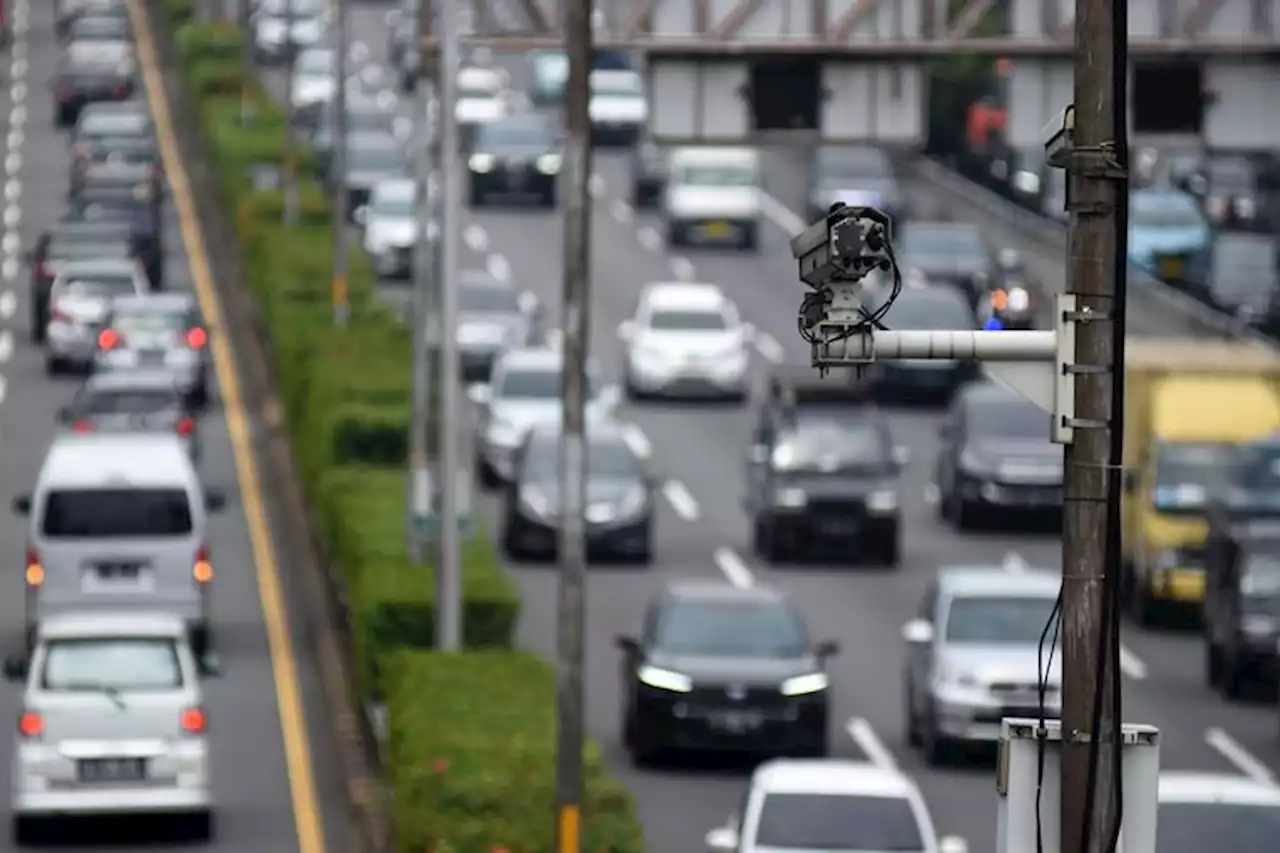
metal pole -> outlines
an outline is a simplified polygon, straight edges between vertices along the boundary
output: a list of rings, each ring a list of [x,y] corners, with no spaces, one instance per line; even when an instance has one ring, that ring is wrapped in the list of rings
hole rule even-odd
[[[295,9],[294,0],[287,0],[285,14],[286,90],[285,100],[286,106],[285,150],[283,168],[283,218],[286,226],[292,228],[298,224],[298,159],[295,127],[297,106],[294,96],[297,52],[293,37],[295,18]]]
[[[331,289],[334,324],[340,326],[345,326],[349,317],[348,288],[348,269],[349,239],[347,227],[348,202],[347,191],[347,55],[349,48],[347,0],[334,0],[336,21],[337,65],[336,69],[337,87],[334,100],[335,124],[333,159],[333,213],[332,217],[334,248]]]
[[[562,531],[559,546],[560,571],[558,593],[558,657],[557,680],[558,726],[556,794],[557,816],[556,833],[557,853],[581,853],[581,809],[583,794],[584,685],[583,680],[586,567],[584,506],[586,470],[585,409],[586,367],[590,311],[590,211],[591,138],[588,108],[592,44],[592,0],[564,0],[566,41],[570,70],[566,94],[564,172],[562,188],[565,193],[563,308],[563,430],[561,456]]]
[[[460,191],[459,132],[456,116],[457,84],[460,67],[460,30],[461,4],[449,3],[441,12],[439,20],[442,47],[438,79],[441,96],[440,113],[442,130],[441,147],[442,220],[440,253],[441,269],[442,318],[440,323],[442,414],[439,422],[442,463],[441,494],[441,551],[436,575],[437,591],[437,647],[442,650],[460,650],[462,636],[460,519],[459,506],[461,483],[459,462],[461,455],[459,424],[460,367],[456,332],[458,309],[458,280],[461,195]]]
[[[250,0],[239,0],[238,14],[240,31],[242,35],[242,78],[240,84],[240,120],[242,126],[247,126],[252,118],[251,83],[256,77],[254,49],[255,43],[255,33],[252,23]]]
[[[435,319],[435,290],[438,285],[434,267],[437,250],[432,224],[438,221],[436,200],[431,192],[431,173],[433,166],[439,162],[439,112],[433,85],[423,78],[419,89],[421,100],[419,115],[421,132],[415,135],[417,180],[418,230],[412,267],[414,294],[412,318],[413,348],[410,453],[410,509],[406,519],[406,532],[413,561],[419,564],[427,563],[429,537],[420,524],[431,515],[434,489],[431,478],[428,435],[431,419],[430,409],[433,390],[432,328],[440,326]]]
[[[1061,770],[1061,849],[1066,853],[1106,853],[1111,847],[1119,817],[1118,737],[1121,724],[1118,689],[1118,626],[1115,619],[1119,583],[1116,522],[1121,479],[1122,397],[1123,365],[1124,209],[1127,202],[1123,165],[1126,126],[1123,79],[1127,74],[1126,0],[1077,0],[1075,16],[1075,119],[1070,172],[1069,292],[1077,294],[1080,315],[1076,331],[1076,420],[1073,442],[1065,447],[1066,462],[1062,598],[1063,680],[1062,728],[1065,733]]]

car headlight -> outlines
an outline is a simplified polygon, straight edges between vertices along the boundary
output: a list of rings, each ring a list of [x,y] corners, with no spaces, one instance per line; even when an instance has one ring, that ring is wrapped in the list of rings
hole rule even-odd
[[[771,463],[774,469],[779,470],[792,470],[798,463],[797,455],[794,448],[789,445],[781,445],[773,450],[771,457]]]
[[[661,690],[680,693],[686,693],[692,690],[692,679],[686,675],[673,671],[649,665],[644,665],[638,669],[637,676],[638,680],[651,687]]]
[[[786,680],[780,685],[780,692],[785,696],[798,696],[816,693],[827,689],[829,685],[829,679],[825,673],[816,672],[793,677]]]
[[[478,153],[472,155],[468,162],[469,167],[472,172],[479,173],[487,173],[493,170],[496,164],[496,158],[489,154]]]
[[[544,517],[554,514],[554,507],[545,494],[533,488],[527,487],[520,492],[520,499],[525,508],[537,516]]]
[[[619,516],[624,517],[639,513],[645,508],[647,500],[647,493],[645,489],[638,487],[631,490],[623,497],[618,506],[618,512]]]
[[[522,432],[518,425],[502,421],[495,421],[490,423],[486,433],[487,440],[492,444],[504,447],[515,447],[522,438]]]
[[[1023,287],[1012,287],[1007,293],[1008,301],[1007,303],[1009,310],[1016,312],[1026,311],[1029,307],[1030,303],[1029,293]]]
[[[1257,615],[1245,616],[1241,626],[1244,633],[1255,636],[1267,636],[1275,632],[1277,627],[1276,621],[1271,616]]]
[[[887,489],[873,492],[867,496],[867,508],[870,512],[877,513],[889,513],[898,510],[898,495],[896,491]]]
[[[964,471],[971,474],[985,474],[989,472],[991,467],[987,460],[968,450],[964,450],[961,454],[959,460],[959,467]]]
[[[561,156],[554,154],[542,155],[537,159],[536,164],[538,171],[545,175],[551,176],[556,175],[560,172],[561,166]]]
[[[776,506],[784,507],[797,508],[805,506],[807,502],[807,495],[802,489],[794,488],[784,488],[777,491],[774,496],[774,502]]]

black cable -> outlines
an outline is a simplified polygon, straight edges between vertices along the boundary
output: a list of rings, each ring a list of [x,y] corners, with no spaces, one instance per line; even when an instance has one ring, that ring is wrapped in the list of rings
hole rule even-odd
[[[1036,737],[1037,745],[1037,777],[1035,802],[1036,824],[1036,853],[1043,853],[1043,836],[1040,816],[1045,772],[1047,739],[1046,716],[1046,701],[1048,690],[1048,682],[1060,632],[1062,611],[1062,592],[1061,587],[1040,638],[1037,649],[1037,696],[1038,700]],[[1050,638],[1052,634],[1048,651],[1048,659],[1045,661],[1045,641]]]

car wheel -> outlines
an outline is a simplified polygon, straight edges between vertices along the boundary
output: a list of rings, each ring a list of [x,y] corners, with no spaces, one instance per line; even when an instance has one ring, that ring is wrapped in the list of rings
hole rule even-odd
[[[502,478],[498,474],[498,473],[485,459],[477,457],[476,466],[482,486],[486,489],[492,490],[500,488],[503,484]]]
[[[753,533],[753,542],[757,554],[767,562],[772,563],[780,562],[786,555],[786,550],[782,545],[775,526],[768,522],[756,521]]]
[[[668,226],[667,231],[667,244],[669,248],[677,248],[685,246],[686,242],[684,232],[679,226],[673,224]]]
[[[557,193],[553,190],[546,193],[544,193],[540,200],[540,205],[547,209],[555,209],[557,205]]]
[[[1252,681],[1246,669],[1236,660],[1225,659],[1225,655],[1220,655],[1221,669],[1220,681],[1223,696],[1229,700],[1236,701],[1242,699],[1247,693]]]
[[[526,551],[519,543],[511,526],[508,525],[504,527],[501,543],[503,552],[510,560],[521,561],[528,556]]]
[[[630,401],[640,401],[644,399],[646,395],[635,384],[629,372],[624,374],[623,385],[623,391],[626,398]]]
[[[1206,685],[1211,688],[1217,688],[1221,682],[1222,676],[1221,652],[1218,646],[1210,641],[1205,642],[1205,677]]]
[[[1159,602],[1153,599],[1145,583],[1141,583],[1140,579],[1134,579],[1139,581],[1135,586],[1131,601],[1131,610],[1134,620],[1142,627],[1150,627],[1159,621]]]
[[[37,819],[31,817],[18,815],[11,818],[11,835],[13,843],[17,846],[28,846],[36,844],[40,839],[40,831],[41,825]]]
[[[208,841],[214,836],[214,815],[210,812],[203,812],[189,817],[187,836],[194,841]]]
[[[923,739],[914,704],[913,694],[908,685],[904,690],[904,704],[906,720],[906,735],[909,746],[919,749],[923,744]]]
[[[930,714],[924,723],[922,732],[921,743],[926,764],[931,767],[940,767],[947,763],[949,756],[948,745],[945,738],[939,733],[935,718]]]
[[[484,193],[474,186],[472,186],[469,191],[469,206],[474,208],[483,207],[485,199]]]
[[[755,226],[750,226],[745,230],[739,247],[745,251],[756,251],[759,247],[758,230]]]
[[[900,561],[900,540],[895,536],[882,544],[880,551],[881,562],[887,567],[893,569],[898,568]]]
[[[47,376],[57,376],[63,373],[65,369],[65,364],[59,357],[49,355],[45,359],[45,371]]]

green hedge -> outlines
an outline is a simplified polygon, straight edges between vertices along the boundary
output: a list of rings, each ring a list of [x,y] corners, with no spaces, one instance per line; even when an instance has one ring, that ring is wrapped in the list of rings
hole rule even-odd
[[[407,328],[375,299],[376,280],[369,259],[355,248],[348,281],[350,323],[335,329],[331,313],[332,217],[321,186],[305,177],[300,190],[300,226],[290,230],[282,226],[283,198],[270,181],[255,180],[255,171],[277,172],[285,166],[284,116],[252,81],[242,98],[239,35],[226,25],[194,25],[189,0],[153,0],[176,48],[188,111],[199,125],[205,159],[241,252],[245,287],[256,300],[270,333],[278,394],[313,513],[347,589],[363,693],[385,698],[391,722],[387,772],[394,791],[397,848],[405,853],[447,848],[453,853],[548,853],[552,850],[555,723],[555,677],[543,661],[511,650],[519,599],[483,530],[464,544],[463,565],[464,653],[440,654],[422,650],[433,645],[435,619],[434,568],[412,564],[405,549],[406,467],[412,347]],[[595,745],[588,745],[588,799],[583,815],[584,848],[600,853],[642,853],[645,844],[628,792],[606,774]],[[300,175],[314,175],[314,152],[302,151],[296,164]]]
[[[514,651],[456,653],[406,652],[389,661],[394,686],[389,697],[391,751],[400,758],[390,766],[397,849],[406,853],[446,849],[452,853],[551,853],[554,849],[554,790],[551,770],[555,765],[556,706],[554,673],[540,660]],[[582,849],[594,853],[638,853],[645,848],[627,791],[607,774],[598,750],[590,746],[586,753],[586,794],[583,810]],[[502,685],[501,701],[492,701],[493,685]]]

